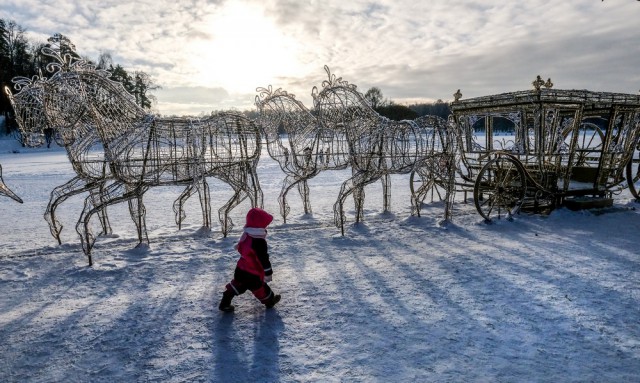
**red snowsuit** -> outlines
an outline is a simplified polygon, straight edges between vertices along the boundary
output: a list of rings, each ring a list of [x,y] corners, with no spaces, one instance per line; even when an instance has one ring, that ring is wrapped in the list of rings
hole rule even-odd
[[[226,287],[227,292],[236,295],[240,295],[249,290],[263,303],[267,302],[273,294],[273,292],[264,280],[266,276],[272,275],[272,271],[268,251],[266,239],[266,227],[273,221],[273,216],[261,209],[257,208],[253,208],[247,213],[246,222],[243,234],[236,247],[240,255],[234,274],[234,278]]]

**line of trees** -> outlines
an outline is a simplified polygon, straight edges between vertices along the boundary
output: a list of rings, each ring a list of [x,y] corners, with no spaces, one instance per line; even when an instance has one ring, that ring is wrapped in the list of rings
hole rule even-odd
[[[25,29],[12,20],[0,19],[0,115],[5,117],[6,134],[10,134],[16,127],[13,110],[4,91],[5,86],[13,90],[12,78],[19,76],[30,78],[41,74],[47,77],[46,65],[53,60],[42,53],[42,49],[47,47],[63,55],[70,55],[75,58],[85,60],[111,73],[111,79],[122,83],[126,90],[134,96],[137,104],[146,109],[151,109],[155,101],[155,97],[149,92],[159,88],[148,74],[142,71],[129,72],[119,64],[114,65],[111,55],[106,52],[101,53],[97,61],[79,55],[74,44],[67,36],[57,33],[48,38],[46,42],[37,42],[31,41],[27,38]]]
[[[426,115],[435,115],[447,119],[451,111],[449,103],[439,99],[432,103],[413,104],[408,106],[397,104],[390,100],[384,98],[381,90],[376,87],[372,87],[364,94],[364,98],[368,101],[372,108],[381,115],[393,120],[409,120]]]

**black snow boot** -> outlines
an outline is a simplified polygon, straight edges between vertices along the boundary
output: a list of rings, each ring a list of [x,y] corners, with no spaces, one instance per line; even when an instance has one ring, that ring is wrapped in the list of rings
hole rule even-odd
[[[222,311],[226,312],[230,312],[234,311],[234,306],[230,304],[234,296],[233,292],[228,291],[224,291],[222,299],[219,305],[219,309]]]
[[[264,304],[267,309],[269,309],[273,307],[280,301],[281,297],[282,296],[278,294],[276,295],[272,294],[267,300]]]

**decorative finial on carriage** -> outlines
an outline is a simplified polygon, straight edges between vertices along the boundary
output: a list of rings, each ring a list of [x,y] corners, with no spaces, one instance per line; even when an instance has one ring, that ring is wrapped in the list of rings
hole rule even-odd
[[[459,89],[453,94],[454,98],[454,102],[460,101],[459,100],[462,96],[462,92],[461,94],[460,89]]]
[[[544,79],[543,81],[540,75],[537,75],[536,79],[532,82],[532,86],[533,85],[535,90],[538,91],[540,90],[541,86],[543,86],[545,83]]]
[[[553,83],[549,77],[548,80],[545,82],[544,87],[548,89],[552,88],[554,84]]]

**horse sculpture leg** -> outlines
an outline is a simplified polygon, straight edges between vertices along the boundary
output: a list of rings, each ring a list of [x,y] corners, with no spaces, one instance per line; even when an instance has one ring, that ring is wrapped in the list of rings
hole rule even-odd
[[[130,188],[127,191],[126,185],[119,181],[117,181],[104,188],[100,194],[99,199],[89,196],[85,199],[84,208],[80,216],[76,225],[76,230],[79,235],[83,251],[88,258],[89,262],[89,266],[92,266],[92,259],[91,252],[96,240],[91,229],[90,222],[93,215],[105,210],[107,206],[124,201],[137,200],[133,204],[129,206],[132,218],[138,230],[140,244],[145,237],[148,244],[148,240],[146,230],[146,225],[144,224],[145,214],[144,207],[141,203],[142,197],[147,188]]]
[[[364,189],[355,187],[360,183],[356,181],[363,177],[363,174],[359,173],[355,173],[354,175],[343,183],[337,200],[334,206],[334,224],[341,229],[341,235],[344,235],[344,225],[345,221],[344,206],[345,201],[350,194],[354,193],[354,199],[356,202],[356,219],[358,216],[358,210],[362,208],[362,200],[358,201],[359,197],[364,197]]]
[[[202,226],[207,228],[211,227],[210,191],[205,178],[203,178],[199,181],[188,185],[178,198],[174,201],[173,208],[175,215],[175,221],[181,231],[181,225],[186,216],[184,209],[184,203],[197,191],[199,194],[200,204],[203,216],[203,222]]]
[[[232,221],[229,217],[229,212],[240,203],[250,195],[247,192],[241,188],[233,187],[234,191],[234,195],[230,198],[226,204],[221,207],[218,211],[219,219],[221,226],[221,230],[224,237],[226,237],[228,233],[234,226]]]
[[[226,204],[221,207],[218,211],[219,221],[221,225],[221,230],[225,238],[229,232],[234,227],[233,222],[229,216],[229,212],[247,198],[250,198],[252,207],[263,207],[263,195],[256,172],[255,162],[252,166],[245,164],[240,166],[237,172],[225,172],[225,174],[216,174],[217,178],[231,186],[234,191],[233,195]]]
[[[295,185],[298,181],[294,179],[294,177],[288,174],[283,181],[282,186],[281,192],[278,198],[278,200],[280,207],[280,212],[283,219],[284,223],[286,223],[286,218],[290,211],[290,207],[286,201],[286,196],[291,188]]]
[[[88,196],[85,200],[83,209],[76,225],[76,231],[79,235],[83,251],[88,258],[90,267],[92,264],[91,251],[95,242],[95,238],[90,227],[90,222],[92,215],[104,209],[109,205],[124,199],[124,185],[118,182],[114,182],[106,187],[100,189],[100,194],[99,198]]]
[[[363,209],[364,201],[364,190],[365,186],[381,178],[384,175],[377,173],[373,173],[357,172],[349,179],[343,183],[337,200],[334,206],[334,222],[336,226],[341,228],[342,235],[344,235],[344,224],[345,220],[344,207],[344,203],[350,194],[353,194],[356,205],[356,224],[362,221],[364,217]]]
[[[257,172],[257,161],[250,165],[248,180],[250,186],[249,191],[249,195],[251,202],[252,207],[258,207],[262,208],[264,205],[264,195],[261,189]]]
[[[298,184],[298,190],[301,197],[303,201],[304,210],[305,214],[312,214],[312,213],[309,196],[309,189],[307,179],[302,179]]]
[[[304,210],[305,214],[310,214],[312,213],[309,196],[309,190],[308,183],[306,178],[298,178],[292,175],[287,175],[283,181],[283,186],[279,198],[278,198],[281,210],[281,214],[283,217],[284,223],[286,223],[286,216],[290,213],[290,208],[286,200],[286,196],[290,190],[296,185],[303,202]]]
[[[448,217],[449,208],[455,193],[455,178],[450,178],[448,170],[446,166],[450,160],[444,155],[437,155],[424,161],[417,166],[415,170],[411,173],[410,184],[412,198],[412,215],[416,214],[419,218],[424,199],[431,193],[430,202],[434,202],[436,197],[438,201],[445,201],[445,216]],[[415,188],[415,183],[421,183],[420,188]],[[419,176],[419,181],[415,179]]]
[[[391,194],[391,184],[390,175],[385,173],[384,177],[381,178],[383,194],[383,212],[387,214],[390,210]]]
[[[90,219],[92,210],[94,210],[93,202],[91,198],[87,197],[84,203],[84,207],[76,225],[76,231],[80,238],[81,244],[83,251],[88,258],[89,266],[92,266],[92,260],[91,251],[95,241],[95,238],[92,234],[90,227],[88,223]]]
[[[112,229],[108,218],[106,206],[98,210],[96,214],[98,215],[102,230],[99,235],[99,236],[112,234]],[[95,205],[101,205],[102,201],[101,200],[106,182],[105,181],[101,181],[97,183],[98,187],[90,189],[90,196],[93,200]]]
[[[2,168],[0,165],[0,195],[3,195],[8,197],[16,201],[16,202],[23,203],[22,199],[11,190],[9,188],[4,182],[3,178],[2,177]]]
[[[358,187],[358,183],[354,183],[351,187],[351,191],[353,194],[355,209],[355,222],[358,223],[362,221],[364,217],[364,210],[365,192],[364,187]],[[356,169],[352,168],[352,183],[355,179],[359,179],[363,177],[363,173],[360,175]]]
[[[178,226],[178,229],[181,230],[181,226],[182,222],[186,217],[186,215],[183,208],[184,204],[188,198],[195,193],[193,184],[187,186],[177,199],[173,202],[173,208],[175,215],[175,221]]]
[[[419,171],[414,170],[410,176],[410,187],[411,195],[412,215],[417,215],[419,218],[421,210],[423,201],[426,196],[426,190],[428,190],[425,186],[426,183],[424,182],[425,178]],[[415,185],[416,181],[415,180],[416,175],[422,179],[422,183],[420,187],[416,190]]]
[[[364,218],[364,210],[365,192],[364,188],[354,186],[352,191],[354,200],[355,210],[355,222],[357,223],[361,222]]]
[[[142,246],[144,244],[149,245],[149,241],[146,226],[146,209],[143,203],[143,195],[148,189],[148,187],[136,185],[138,186],[128,188],[128,190],[125,197],[128,199],[129,210],[137,229],[139,243],[136,247]]]
[[[203,227],[207,228],[211,228],[211,217],[210,194],[210,190],[207,182],[205,178],[202,178],[197,187],[199,195],[201,208],[203,216]]]
[[[58,244],[62,244],[60,236],[63,226],[56,218],[56,210],[58,206],[69,198],[80,193],[87,191],[93,196],[99,195],[101,190],[104,186],[104,182],[91,182],[87,183],[83,178],[76,176],[68,182],[53,189],[50,195],[49,203],[44,214],[44,217],[48,224],[52,235],[58,242]],[[106,210],[102,210],[98,212],[102,228],[100,235],[106,235],[111,234],[111,229]]]
[[[52,235],[58,242],[58,244],[62,244],[60,236],[63,226],[55,217],[55,211],[58,205],[60,204],[70,197],[77,194],[81,193],[90,189],[90,186],[82,179],[76,176],[64,184],[54,188],[50,194],[50,199],[48,205],[44,214],[44,218],[48,224]]]

